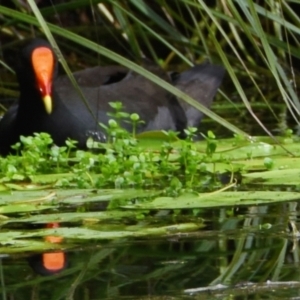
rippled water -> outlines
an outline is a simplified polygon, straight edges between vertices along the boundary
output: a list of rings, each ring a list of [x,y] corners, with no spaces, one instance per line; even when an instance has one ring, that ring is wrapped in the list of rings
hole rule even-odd
[[[120,239],[105,242],[89,241],[82,243],[74,242],[73,248],[65,252],[66,263],[64,268],[55,274],[43,276],[37,273],[44,273],[43,255],[13,255],[2,258],[2,290],[3,299],[188,299],[223,299],[230,296],[236,299],[277,299],[281,297],[299,297],[300,282],[298,233],[296,229],[298,222],[297,202],[265,206],[239,207],[232,209],[203,209],[198,217],[204,219],[205,227],[195,232],[170,234],[166,238]]]

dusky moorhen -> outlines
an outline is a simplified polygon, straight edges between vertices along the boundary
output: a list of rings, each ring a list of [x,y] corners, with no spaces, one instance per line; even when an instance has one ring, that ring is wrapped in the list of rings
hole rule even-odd
[[[63,145],[67,138],[78,140],[78,148],[85,148],[87,138],[91,135],[101,141],[106,141],[105,131],[97,124],[100,122],[106,124],[110,118],[106,113],[112,110],[108,102],[121,101],[126,112],[131,113],[137,112],[144,123],[138,127],[138,132],[153,130],[175,130],[181,132],[188,126],[198,126],[203,114],[196,109],[182,101],[144,77],[125,68],[116,66],[91,68],[73,73],[98,122],[93,117],[66,76],[57,77],[57,59],[49,43],[41,39],[32,39],[20,53],[20,62],[16,70],[20,91],[20,96],[18,102],[10,107],[0,122],[0,154],[7,155],[11,150],[10,146],[19,141],[20,135],[28,136],[36,132],[46,132],[50,134],[57,145]],[[214,96],[224,76],[224,67],[205,63],[194,67],[184,72],[170,77],[158,67],[146,67],[151,71],[165,80],[170,81],[177,87],[207,107],[211,105]],[[126,129],[131,130],[130,124],[124,123]]]

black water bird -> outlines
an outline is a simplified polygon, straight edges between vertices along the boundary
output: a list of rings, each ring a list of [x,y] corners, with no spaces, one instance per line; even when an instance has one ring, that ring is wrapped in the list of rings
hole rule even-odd
[[[107,113],[113,111],[108,102],[119,101],[123,103],[124,110],[129,113],[137,113],[144,122],[138,126],[138,132],[153,130],[173,130],[181,132],[188,126],[198,126],[203,116],[199,111],[144,77],[124,67],[119,66],[97,67],[85,69],[74,73],[76,79],[94,116],[89,111],[67,76],[57,77],[57,71],[58,65],[56,57],[49,43],[41,39],[33,39],[23,49],[20,54],[20,62],[16,70],[20,91],[19,100],[9,108],[0,122],[0,154],[5,155],[12,151],[10,147],[19,141],[21,135],[27,136],[37,132],[46,132],[51,135],[55,144],[60,146],[64,144],[67,138],[78,140],[78,148],[85,148],[87,138],[91,135],[101,141],[105,141],[106,137],[105,133],[98,123],[99,122],[106,124],[110,118]],[[174,76],[170,76],[156,66],[148,66],[147,69],[163,79],[170,82],[175,86],[205,106],[209,107],[224,76],[224,67],[205,63],[193,67]],[[123,123],[126,129],[131,130],[131,124]]]

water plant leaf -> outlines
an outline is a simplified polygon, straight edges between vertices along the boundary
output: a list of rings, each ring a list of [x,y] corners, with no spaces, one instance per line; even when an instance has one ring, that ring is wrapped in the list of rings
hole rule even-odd
[[[219,192],[196,194],[185,194],[178,197],[158,197],[150,202],[124,206],[124,208],[133,209],[188,209],[195,208],[214,207],[237,206],[252,205],[267,204],[284,201],[292,201],[300,199],[300,193],[295,192],[267,191],[244,191],[240,192],[236,191],[230,192]]]
[[[139,238],[171,236],[178,234],[196,231],[204,226],[202,223],[183,223],[174,225],[157,227],[137,226],[127,226],[129,227],[122,226],[122,230],[113,230],[113,228],[106,227],[104,231],[101,226],[97,229],[93,228],[84,228],[74,227],[70,228],[66,227],[61,227],[53,229],[28,230],[18,231],[19,230],[12,231],[0,232],[0,251],[3,253],[12,253],[37,250],[41,251],[58,249],[63,250],[72,246],[74,240],[75,242],[90,240],[113,240],[125,238]],[[47,237],[50,236],[62,237],[62,243],[58,244],[35,240],[32,238],[38,238]]]
[[[283,169],[272,170],[263,172],[255,172],[247,174],[244,175],[245,181],[244,179],[244,183],[258,184],[279,185],[299,185],[300,168],[296,164],[295,168]]]
[[[163,236],[177,234],[183,232],[195,231],[204,226],[202,223],[197,224],[195,223],[183,223],[181,224],[171,225],[167,226],[155,227],[140,226],[142,227],[134,226],[122,226],[124,230],[109,230],[111,231],[101,230],[103,226],[99,227],[99,230],[95,230],[94,228],[69,228],[63,227],[52,229],[43,229],[35,232],[32,236],[41,237],[51,235],[59,236],[70,239],[77,239],[81,240],[98,239],[104,240],[109,239],[109,240],[123,238],[134,237],[132,238],[142,237],[159,236]],[[0,241],[1,239],[1,232],[0,234]]]
[[[115,222],[124,219],[131,219],[135,220],[137,216],[136,211],[96,211],[94,212],[67,212],[38,215],[29,216],[18,218],[5,218],[1,223],[2,225],[10,223],[19,223],[40,224],[44,224],[56,222],[61,222],[76,223],[80,222],[85,223],[94,223],[111,220]]]
[[[16,204],[14,205],[8,205],[0,207],[0,214],[20,213],[28,212],[32,213],[37,212],[42,210],[46,210],[54,207],[50,206],[51,205],[39,205],[21,204]]]
[[[39,191],[16,191],[9,193],[0,193],[0,214],[5,214],[31,212],[35,212],[48,209],[56,209],[61,208],[62,205],[80,205],[93,202],[109,202],[114,200],[117,201],[116,206],[130,199],[148,198],[157,195],[162,192],[156,191],[139,190],[131,189],[126,190],[110,189],[97,191],[92,189],[88,190],[82,189],[75,189],[71,190]],[[56,221],[63,220],[60,216],[56,216]],[[42,220],[45,216],[41,216]],[[82,215],[81,219],[83,219]]]

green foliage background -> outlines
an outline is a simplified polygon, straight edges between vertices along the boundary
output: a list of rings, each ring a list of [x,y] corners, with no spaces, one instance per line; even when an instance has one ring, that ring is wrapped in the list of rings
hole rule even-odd
[[[207,59],[215,63],[224,65],[228,74],[222,89],[231,109],[225,120],[201,107],[208,116],[232,131],[241,134],[240,128],[253,134],[253,129],[236,121],[236,115],[251,116],[250,122],[257,123],[268,133],[268,122],[280,123],[282,129],[286,128],[284,115],[288,111],[293,125],[298,123],[300,106],[297,91],[297,77],[299,61],[299,1],[224,1],[174,0],[138,1],[134,0],[122,1],[94,1],[81,0],[79,1],[57,1],[47,6],[45,1],[40,1],[38,8],[34,1],[22,2],[7,2],[8,6],[0,6],[0,14],[2,54],[11,62],[13,55],[4,55],[18,49],[20,40],[45,34],[56,49],[60,48],[65,57],[60,59],[68,70],[64,59],[72,70],[80,69],[97,64],[111,64],[116,62],[127,66],[157,82],[187,101],[192,101],[188,97],[184,97],[165,83],[162,83],[132,62],[139,64],[142,57],[150,58],[167,70],[173,69],[182,70],[195,63],[201,62]],[[16,95],[15,88],[11,86],[12,77],[3,72],[0,89],[1,95],[12,96]],[[3,70],[7,68],[5,61],[1,62]],[[261,106],[268,109],[261,114]],[[217,113],[224,116],[221,109]]]

